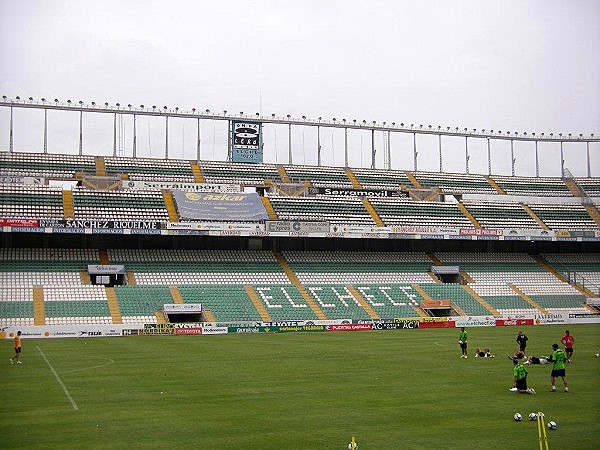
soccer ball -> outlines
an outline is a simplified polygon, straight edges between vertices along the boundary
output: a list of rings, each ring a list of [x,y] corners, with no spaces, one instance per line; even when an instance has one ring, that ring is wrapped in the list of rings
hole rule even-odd
[[[513,417],[515,421],[521,421],[522,419],[522,415],[519,413],[515,413]]]
[[[533,412],[528,415],[530,416],[528,416],[531,421],[535,421],[537,418],[537,414]]]
[[[552,421],[551,421],[547,423],[548,428],[552,430],[555,430],[557,426],[556,422]]]

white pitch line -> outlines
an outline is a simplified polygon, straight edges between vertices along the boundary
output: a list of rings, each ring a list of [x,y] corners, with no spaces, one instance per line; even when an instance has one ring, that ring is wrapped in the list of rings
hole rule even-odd
[[[58,374],[49,361],[39,346],[35,346],[40,353],[47,364],[54,375],[57,381],[63,389],[64,392],[66,396],[69,400],[74,410],[79,410],[79,409],[62,380],[60,378]]]

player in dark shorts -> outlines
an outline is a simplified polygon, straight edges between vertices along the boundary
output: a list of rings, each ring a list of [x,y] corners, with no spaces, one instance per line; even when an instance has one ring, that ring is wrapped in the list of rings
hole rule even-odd
[[[550,363],[548,360],[546,356],[542,356],[538,357],[534,356],[530,356],[528,357],[527,357],[523,364],[528,365],[548,364]]]
[[[562,344],[563,342],[564,347],[564,351],[566,355],[567,359],[567,362],[571,362],[570,361],[573,354],[573,349],[574,337],[570,334],[569,330],[566,330],[565,334],[561,339]]]
[[[563,382],[565,392],[569,392],[569,389],[566,377],[565,365],[566,357],[565,353],[559,349],[558,344],[552,344],[553,354],[547,360],[553,363],[553,367],[551,373],[551,392],[556,392],[555,380],[557,377],[561,377]]]
[[[460,333],[459,336],[459,345],[461,349],[461,358],[467,358],[467,332],[465,331],[465,327],[461,327]]]
[[[527,370],[517,359],[513,359],[514,368],[513,369],[514,383],[513,388],[510,389],[511,391],[526,394],[536,395],[535,389],[527,387]]]
[[[527,345],[528,337],[519,330],[517,336],[516,341],[518,342],[519,346],[519,350],[524,353]]]
[[[15,359],[17,364],[23,364],[20,360],[20,355],[22,350],[21,335],[21,331],[18,331],[14,339],[15,356],[13,356],[10,360],[11,364],[13,364]]]

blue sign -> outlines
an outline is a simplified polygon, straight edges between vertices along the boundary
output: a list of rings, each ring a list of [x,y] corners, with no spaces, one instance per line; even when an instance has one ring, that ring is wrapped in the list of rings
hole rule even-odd
[[[241,122],[233,121],[231,131],[231,153],[233,162],[252,163],[263,163],[263,148],[261,123]]]

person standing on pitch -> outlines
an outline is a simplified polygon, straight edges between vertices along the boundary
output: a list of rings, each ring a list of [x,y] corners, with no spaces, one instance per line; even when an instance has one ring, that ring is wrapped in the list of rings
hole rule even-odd
[[[461,358],[467,358],[467,332],[465,331],[465,327],[461,327],[461,330],[459,336],[459,345],[461,349]]]
[[[565,392],[569,392],[566,376],[565,369],[566,354],[560,349],[557,343],[552,344],[553,354],[548,357],[548,361],[553,363],[553,367],[551,373],[551,393],[556,391],[555,381],[556,377],[561,377],[563,382]]]
[[[528,337],[519,330],[517,336],[516,341],[518,342],[519,346],[519,350],[525,354],[525,349],[527,344],[528,338]]]
[[[510,389],[510,391],[519,393],[535,395],[536,393],[535,389],[527,387],[527,377],[528,373],[527,370],[517,359],[513,359],[513,365],[514,363],[513,372],[513,388]]]
[[[11,365],[16,358],[16,364],[23,364],[20,360],[20,354],[22,349],[21,338],[21,331],[18,331],[14,339],[15,356],[14,356],[10,359]]]
[[[567,362],[570,362],[573,353],[573,349],[574,337],[570,334],[569,330],[565,330],[565,334],[561,339],[561,343],[563,343],[564,347],[564,351],[566,355],[567,359]]]

